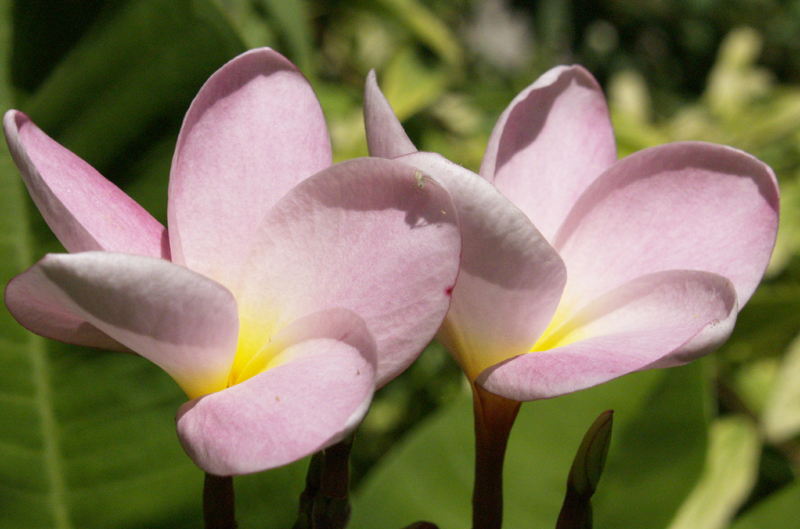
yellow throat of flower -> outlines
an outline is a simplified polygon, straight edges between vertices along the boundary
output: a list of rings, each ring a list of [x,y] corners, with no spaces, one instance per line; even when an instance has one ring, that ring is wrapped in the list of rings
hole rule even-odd
[[[227,387],[243,382],[258,374],[282,364],[281,353],[285,344],[278,343],[272,339],[274,332],[267,332],[264,325],[255,326],[248,323],[246,319],[241,318],[239,336],[235,358],[228,380]]]
[[[475,346],[481,344],[466,344],[461,337],[455,335],[453,326],[446,321],[443,327],[453,340],[452,347],[461,354],[455,356],[470,380],[474,381],[485,369],[516,356],[520,352],[506,352],[489,347]],[[535,353],[549,350],[564,346],[578,341],[584,338],[578,321],[574,319],[575,313],[572,309],[574,304],[561,303],[558,307],[548,326],[539,338],[526,353]],[[495,355],[484,354],[488,350],[495,350]]]

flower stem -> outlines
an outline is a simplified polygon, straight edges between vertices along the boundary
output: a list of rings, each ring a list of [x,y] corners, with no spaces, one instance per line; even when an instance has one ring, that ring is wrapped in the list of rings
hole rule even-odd
[[[349,458],[353,440],[352,434],[343,440],[315,454],[312,458],[306,481],[306,487],[300,498],[300,506],[297,520],[292,529],[344,529],[349,519],[350,514],[349,493]]]
[[[502,479],[503,464],[509,435],[521,403],[492,394],[472,382],[474,406],[476,443],[475,480],[473,496],[473,529],[500,529],[502,525],[503,506]]]
[[[320,489],[314,507],[314,529],[344,529],[350,517],[351,509],[349,502],[349,459],[353,441],[353,434],[338,443],[324,450],[324,462],[320,484]]]
[[[236,529],[233,482],[232,477],[221,477],[206,473],[205,476],[203,496],[203,512],[205,524],[205,529]]]

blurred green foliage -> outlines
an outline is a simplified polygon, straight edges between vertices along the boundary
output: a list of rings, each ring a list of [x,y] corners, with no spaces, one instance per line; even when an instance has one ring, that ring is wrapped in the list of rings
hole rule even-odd
[[[512,435],[507,480],[509,527],[553,527],[576,445],[601,404],[616,407],[615,431],[605,475],[594,501],[599,527],[647,527],[694,528],[799,527],[800,417],[800,57],[800,2],[771,0],[537,0],[294,0],[0,0],[0,100],[3,108],[22,108],[47,132],[93,165],[166,223],[166,189],[172,151],[184,112],[206,78],[227,60],[249,47],[270,45],[294,61],[314,85],[326,115],[337,161],[367,154],[361,111],[363,83],[369,69],[376,69],[381,86],[416,145],[477,170],[495,120],[514,96],[543,72],[558,63],[582,63],[600,79],[608,94],[621,155],[669,141],[703,140],[736,146],[773,166],[782,188],[779,240],[767,279],[741,314],[733,337],[722,350],[690,368],[634,375],[593,390],[525,406]],[[0,528],[200,527],[201,474],[182,453],[174,433],[173,415],[184,396],[167,375],[140,358],[66,346],[35,337],[22,329],[0,308]],[[465,526],[469,511],[471,416],[460,371],[439,346],[434,343],[404,375],[380,391],[355,441],[354,456],[355,526],[398,527],[424,515],[445,527]],[[47,252],[62,250],[28,199],[6,150],[0,151],[0,270],[3,284]],[[306,463],[236,480],[240,527],[287,527],[292,523]]]

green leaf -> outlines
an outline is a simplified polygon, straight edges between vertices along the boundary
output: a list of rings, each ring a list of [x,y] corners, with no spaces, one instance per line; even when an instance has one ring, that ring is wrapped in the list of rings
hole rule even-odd
[[[378,0],[377,4],[384,8],[394,17],[405,26],[422,42],[431,48],[449,67],[460,73],[463,66],[463,58],[460,44],[446,24],[439,19],[424,6],[416,0]]]
[[[665,527],[691,488],[702,469],[706,430],[704,409],[705,391],[699,364],[663,371],[649,371],[630,375],[598,387],[554,399],[523,404],[511,435],[505,468],[505,528],[553,528],[563,499],[570,465],[588,424],[604,409],[615,409],[614,433],[601,484],[593,499],[596,527]],[[420,519],[429,520],[443,529],[463,528],[470,525],[474,450],[473,445],[471,398],[466,393],[456,404],[437,413],[396,447],[375,469],[355,495],[352,525],[354,529],[401,527]]]
[[[762,419],[765,435],[771,441],[776,443],[785,442],[800,432],[800,385],[798,381],[800,377],[800,336],[790,345],[782,364],[762,415]]]
[[[443,95],[448,82],[445,72],[428,68],[416,56],[412,50],[404,49],[397,54],[388,65],[380,80],[383,92],[390,102],[395,113],[400,121],[405,120],[421,110],[429,106]]]
[[[717,419],[711,424],[707,460],[703,474],[695,489],[681,508],[669,529],[721,529],[726,527],[737,511],[748,497],[758,478],[758,469],[761,450],[761,440],[755,425],[749,418],[734,416]]]
[[[11,2],[11,11],[14,28],[12,37],[11,64],[13,85],[26,93],[34,91],[58,63],[106,8],[114,8],[125,4],[129,0],[121,0],[113,2],[106,0],[62,0],[45,3],[19,0]]]
[[[289,53],[286,54],[291,56],[298,68],[308,76],[312,76],[314,60],[313,41],[310,29],[310,24],[308,4],[306,0],[294,0],[289,2],[280,0],[259,0],[264,8],[271,16],[280,32],[285,38]]]
[[[188,104],[205,81],[219,66],[243,50],[243,45],[213,4],[206,0],[137,0],[124,5],[109,17],[98,22],[65,57],[39,89],[22,107],[40,127],[101,171],[117,157],[123,155],[138,141],[152,137],[165,122],[180,122]]]
[[[733,334],[720,355],[723,359],[729,357],[739,360],[781,355],[796,335],[800,324],[800,285],[792,281],[785,281],[779,283],[763,284],[758,288],[752,298],[740,313]]]
[[[800,482],[796,482],[773,494],[746,512],[732,525],[729,529],[765,529],[769,528],[792,529],[800,529]]]

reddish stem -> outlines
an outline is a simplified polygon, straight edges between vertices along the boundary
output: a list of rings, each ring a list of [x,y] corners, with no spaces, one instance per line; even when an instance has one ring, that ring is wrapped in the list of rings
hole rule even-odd
[[[203,511],[205,524],[204,525],[205,529],[236,529],[233,482],[232,477],[221,477],[206,473],[205,476],[203,496]]]
[[[473,393],[475,424],[476,448],[475,483],[473,495],[473,529],[500,529],[502,525],[503,506],[502,481],[503,464],[509,435],[521,403],[492,394],[473,383]]]

